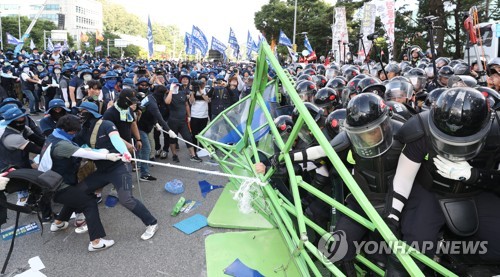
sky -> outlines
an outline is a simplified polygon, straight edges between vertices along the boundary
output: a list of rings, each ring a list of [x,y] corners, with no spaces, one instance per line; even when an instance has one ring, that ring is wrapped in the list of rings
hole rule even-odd
[[[208,1],[196,0],[169,0],[162,2],[155,0],[112,0],[110,1],[123,5],[128,12],[135,14],[146,21],[149,12],[152,22],[169,25],[177,25],[181,32],[181,36],[184,37],[185,31],[191,33],[193,24],[203,31],[210,45],[213,36],[228,46],[229,32],[230,26],[234,31],[240,45],[244,45],[247,40],[247,33],[250,32],[255,41],[259,33],[255,27],[254,20],[255,12],[259,11],[263,5],[267,4],[270,0],[212,0]],[[417,2],[416,0],[396,0],[396,9],[403,3],[410,4],[410,8],[414,8]],[[336,0],[325,0],[326,3],[334,4]],[[289,38],[293,34],[287,34]]]
[[[245,44],[247,40],[247,34],[249,30],[254,39],[257,39],[258,32],[255,27],[254,22],[254,13],[260,10],[261,6],[267,4],[269,0],[213,0],[209,1],[195,0],[169,0],[161,2],[157,0],[113,0],[111,1],[123,5],[127,11],[147,20],[148,13],[150,14],[152,23],[157,23],[171,25],[177,25],[180,29],[182,38],[186,32],[191,33],[193,24],[202,30],[210,43],[213,36],[228,46],[229,31],[230,27],[234,30],[235,34],[240,45]]]

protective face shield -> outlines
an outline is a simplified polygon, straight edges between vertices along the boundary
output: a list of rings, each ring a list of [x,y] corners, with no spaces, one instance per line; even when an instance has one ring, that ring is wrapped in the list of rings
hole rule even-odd
[[[389,150],[393,142],[393,137],[391,120],[390,116],[386,115],[366,126],[358,127],[348,127],[344,121],[344,126],[347,134],[351,142],[355,152],[360,156],[366,158],[371,158],[379,156],[383,154],[388,150]]]
[[[398,81],[391,81],[393,82],[389,82],[385,85],[386,89],[385,96],[383,97],[387,100],[390,100],[402,103],[403,102],[405,102],[412,97],[413,93],[413,88],[412,84],[408,82]]]
[[[478,91],[471,88],[458,87],[449,89],[441,94],[432,107],[429,118],[429,129],[431,134],[430,138],[434,150],[440,155],[452,161],[459,161],[470,160],[480,153],[484,145],[494,119],[494,114],[488,106],[486,98]]]
[[[329,80],[335,78],[336,76],[340,75],[340,72],[337,70],[333,68],[328,68],[327,70],[326,68],[325,76],[327,80]]]

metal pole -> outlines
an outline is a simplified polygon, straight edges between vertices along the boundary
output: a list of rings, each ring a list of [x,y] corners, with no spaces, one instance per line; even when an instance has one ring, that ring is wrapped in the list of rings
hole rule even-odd
[[[1,15],[1,11],[0,13],[0,49],[4,50],[3,49],[3,35],[2,26]]]
[[[18,27],[19,39],[21,39],[21,23],[20,16],[21,10],[21,6],[19,6],[18,13]]]
[[[293,40],[292,44],[295,45],[296,30],[297,14],[297,0],[295,0],[295,4],[294,17],[293,36]],[[293,50],[296,51],[296,49]]]
[[[47,41],[46,36],[46,32],[44,29],[43,33],[44,37],[44,50],[48,49],[47,48]]]
[[[107,39],[107,56],[111,55],[109,53],[109,39]]]
[[[174,58],[176,46],[176,33],[174,36],[174,40],[172,54],[172,58]]]

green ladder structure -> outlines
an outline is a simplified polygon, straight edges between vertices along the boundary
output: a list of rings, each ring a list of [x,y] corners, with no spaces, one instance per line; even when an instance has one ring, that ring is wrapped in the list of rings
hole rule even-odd
[[[308,240],[306,228],[312,229],[322,238],[330,238],[329,233],[304,215],[299,188],[303,189],[372,231],[377,230],[391,247],[403,247],[407,255],[395,250],[395,255],[411,276],[424,276],[415,263],[415,259],[422,262],[443,276],[458,276],[396,238],[364,194],[332,148],[320,129],[311,116],[294,88],[292,79],[282,68],[266,42],[261,42],[255,76],[251,93],[215,118],[197,138],[205,149],[209,151],[225,173],[259,178],[263,183],[275,173],[273,168],[264,175],[256,173],[253,164],[259,161],[259,152],[265,153],[268,157],[274,153],[274,143],[280,150],[280,160],[287,168],[293,201],[290,201],[270,185],[261,186],[257,185],[255,199],[252,204],[256,212],[244,214],[239,211],[231,192],[237,190],[243,181],[235,178],[230,179],[208,219],[209,226],[232,229],[228,232],[210,235],[206,239],[207,276],[224,276],[223,270],[238,258],[245,264],[266,276],[323,276],[325,269],[335,276],[345,276],[324,254],[326,249],[320,249]],[[307,126],[323,149],[345,184],[368,217],[361,216],[330,196],[318,190],[294,174],[292,162],[288,154],[303,124]],[[269,110],[269,95],[279,96],[279,89],[285,90],[300,114],[285,144],[273,122],[273,118]],[[355,261],[380,276],[384,276],[384,271],[359,253]],[[237,139],[230,143],[221,142],[220,138],[230,134]],[[268,74],[269,64],[278,76],[269,82]],[[257,117],[266,119],[256,127]],[[365,272],[356,265],[360,276]],[[323,270],[318,268],[318,262],[323,263]]]

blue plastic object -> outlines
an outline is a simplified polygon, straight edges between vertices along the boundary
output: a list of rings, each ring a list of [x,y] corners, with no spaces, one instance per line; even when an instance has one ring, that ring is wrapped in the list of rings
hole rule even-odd
[[[183,183],[179,180],[178,179],[174,179],[174,180],[167,182],[164,187],[167,192],[174,194],[180,194],[184,192],[184,188]]]

